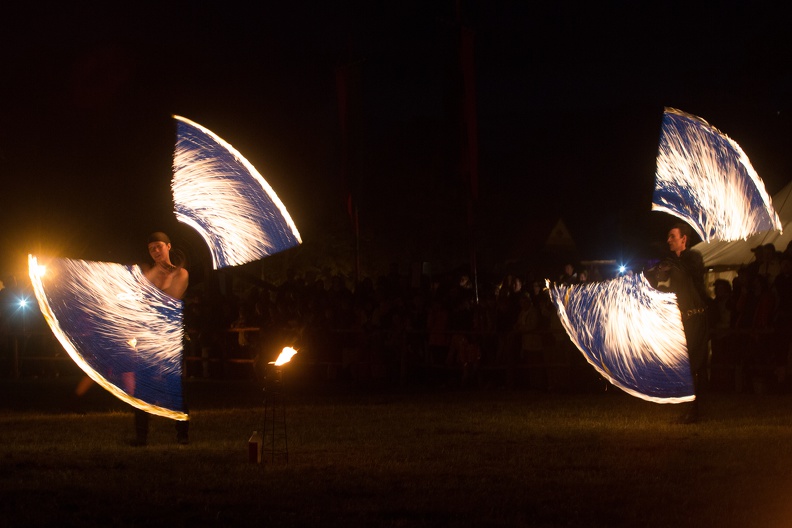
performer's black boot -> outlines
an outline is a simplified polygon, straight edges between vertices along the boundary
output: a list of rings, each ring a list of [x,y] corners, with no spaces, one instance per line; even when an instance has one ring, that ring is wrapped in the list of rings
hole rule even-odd
[[[183,421],[176,421],[177,442],[180,444],[189,444],[189,438],[188,434],[189,428],[189,420]]]
[[[136,438],[130,443],[134,446],[143,446],[147,445],[147,438],[149,426],[149,418],[148,413],[138,409],[135,409],[134,413],[135,421],[135,430]]]
[[[679,417],[678,423],[685,424],[691,424],[699,422],[699,407],[698,400],[694,400],[694,401],[683,404],[685,412]]]

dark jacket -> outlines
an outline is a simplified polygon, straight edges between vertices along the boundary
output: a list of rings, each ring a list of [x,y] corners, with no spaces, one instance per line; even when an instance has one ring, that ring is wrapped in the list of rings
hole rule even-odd
[[[646,273],[651,285],[663,291],[669,291],[676,294],[678,306],[684,320],[692,313],[701,313],[707,306],[708,296],[704,282],[704,275],[705,271],[702,255],[698,252],[688,248],[679,255],[672,254]]]

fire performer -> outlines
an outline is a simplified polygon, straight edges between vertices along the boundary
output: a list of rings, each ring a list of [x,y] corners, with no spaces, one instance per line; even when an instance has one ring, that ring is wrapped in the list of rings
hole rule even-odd
[[[137,446],[147,441],[148,413],[177,420],[178,441],[187,444],[187,411],[184,405],[182,385],[184,325],[183,298],[189,283],[188,273],[165,233],[154,233],[147,246],[153,263],[146,267],[52,257],[44,265],[32,254],[28,256],[30,278],[43,316],[64,349],[89,378],[123,401],[145,412],[136,414]],[[186,119],[177,117],[177,141],[174,153],[172,189],[177,220],[194,228],[209,245],[214,269],[247,263],[297,245],[302,242],[293,221],[272,188],[240,153],[210,131]]]
[[[679,221],[669,230],[667,240],[671,255],[645,274],[651,285],[662,291],[675,292],[686,339],[695,396],[694,401],[683,404],[686,408],[677,422],[684,423],[694,423],[698,421],[699,413],[699,400],[708,352],[708,343],[709,337],[706,313],[708,295],[704,283],[704,263],[700,253],[689,248],[692,235],[692,230],[688,224]]]
[[[152,284],[164,293],[178,300],[182,300],[187,289],[189,281],[189,273],[183,266],[182,259],[178,259],[175,265],[171,260],[172,245],[169,236],[163,232],[153,232],[148,239],[148,251],[153,263],[142,266],[143,274]],[[149,413],[137,408],[134,410],[136,438],[131,443],[135,446],[146,446],[149,426]],[[188,432],[189,420],[176,421],[177,440],[181,445],[189,442]],[[134,394],[134,378],[129,376],[130,388]]]
[[[687,223],[673,226],[667,239],[672,255],[656,267],[633,278],[625,276],[608,281],[579,285],[547,284],[562,323],[570,338],[603,377],[629,393],[641,398],[660,403],[683,403],[686,407],[681,422],[695,422],[698,417],[697,396],[704,383],[702,370],[706,362],[708,347],[706,308],[709,300],[703,285],[704,268],[701,255],[690,250],[693,229],[703,241],[736,240],[767,230],[781,230],[781,224],[762,182],[739,145],[700,118],[668,107],[664,113],[658,156],[652,209],[670,214]]]

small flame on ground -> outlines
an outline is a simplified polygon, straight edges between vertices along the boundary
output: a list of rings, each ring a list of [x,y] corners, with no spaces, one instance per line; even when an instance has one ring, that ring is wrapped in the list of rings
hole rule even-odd
[[[284,347],[282,351],[279,355],[276,361],[269,363],[277,366],[281,366],[290,361],[293,356],[297,353],[297,350],[291,347]]]

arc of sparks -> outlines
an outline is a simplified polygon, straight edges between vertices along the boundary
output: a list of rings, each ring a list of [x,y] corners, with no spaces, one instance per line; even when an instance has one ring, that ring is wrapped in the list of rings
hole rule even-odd
[[[174,153],[172,188],[177,220],[191,226],[203,237],[211,252],[214,269],[248,263],[295,246],[301,243],[300,235],[287,210],[272,188],[253,166],[233,147],[208,129],[184,117],[173,116],[177,123],[177,140]]]
[[[737,143],[700,118],[672,108],[665,108],[658,153],[652,209],[669,213],[689,223],[696,231],[703,241],[720,240],[728,241],[742,239],[761,231],[782,230],[782,225],[762,182],[747,156]]]
[[[41,312],[56,337],[73,360],[90,378],[124,402],[150,413],[181,421],[189,420],[184,408],[181,383],[181,354],[183,339],[183,302],[163,293],[147,280],[138,266],[125,266],[120,264],[63,259],[53,259],[43,268],[35,256],[29,255],[29,273]]]
[[[631,277],[622,277],[603,282],[574,285],[548,284],[550,296],[556,307],[560,320],[568,335],[590,364],[604,377],[614,385],[635,397],[659,403],[678,403],[695,400],[695,396],[682,321],[675,294],[653,289],[642,273]]]

